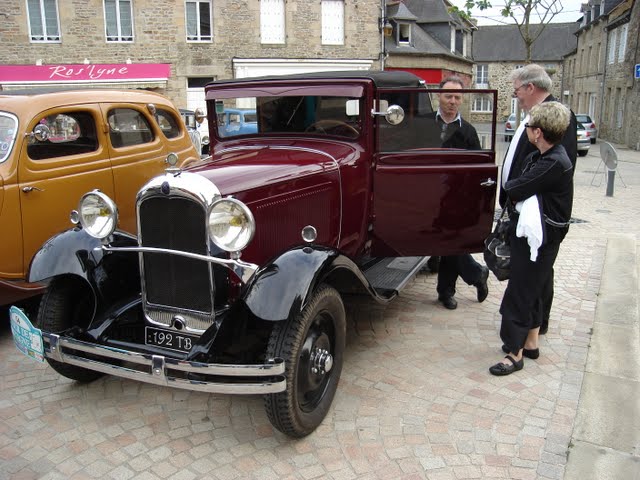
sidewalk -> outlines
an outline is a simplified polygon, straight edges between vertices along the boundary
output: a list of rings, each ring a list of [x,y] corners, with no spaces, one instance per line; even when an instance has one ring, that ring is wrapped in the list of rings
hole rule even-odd
[[[618,171],[615,180],[614,196],[625,200],[620,206],[612,197],[591,206],[605,214],[607,205],[619,209],[618,222],[602,222],[610,226],[593,330],[569,454],[564,480],[640,479],[640,331],[638,306],[640,255],[638,234],[623,231],[625,223],[638,221],[637,206],[633,193],[638,180],[636,168],[629,168],[640,163],[640,152],[613,145],[618,154]],[[594,173],[589,185],[598,184],[599,174]],[[626,222],[624,218],[625,206],[628,213]]]
[[[292,440],[273,430],[264,413],[261,397],[213,395],[152,386],[107,376],[83,386],[58,376],[48,367],[26,359],[14,348],[7,325],[0,325],[0,479],[88,479],[177,480],[210,479],[455,480],[474,479],[563,480],[640,479],[640,349],[638,327],[638,285],[640,258],[640,152],[619,148],[620,160],[613,197],[606,197],[606,179],[598,185],[599,144],[595,144],[587,157],[579,157],[575,178],[574,224],[563,244],[555,267],[555,297],[548,334],[541,339],[539,360],[525,360],[525,369],[507,377],[491,377],[487,368],[501,358],[498,309],[506,284],[491,278],[489,298],[479,305],[475,289],[458,282],[458,310],[450,311],[438,306],[434,275],[421,274],[386,308],[362,298],[348,302],[348,336],[343,373],[332,409],[320,428],[304,439]]]

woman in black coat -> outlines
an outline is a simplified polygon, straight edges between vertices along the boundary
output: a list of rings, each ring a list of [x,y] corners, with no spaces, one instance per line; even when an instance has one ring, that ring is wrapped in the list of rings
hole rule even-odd
[[[500,335],[504,344],[502,348],[507,356],[488,370],[494,375],[507,375],[522,369],[524,364],[523,357],[535,359],[539,357],[538,337],[543,311],[541,299],[547,283],[553,281],[552,270],[560,245],[568,230],[573,200],[573,170],[572,163],[560,142],[570,123],[570,110],[558,102],[545,102],[532,108],[526,128],[528,140],[538,148],[525,159],[522,175],[506,182],[504,188],[507,194],[512,228],[510,233],[511,271],[500,309],[502,317]],[[519,221],[521,229],[542,233],[542,237],[534,233],[526,237],[516,235],[516,227]],[[523,201],[529,202],[523,207]]]

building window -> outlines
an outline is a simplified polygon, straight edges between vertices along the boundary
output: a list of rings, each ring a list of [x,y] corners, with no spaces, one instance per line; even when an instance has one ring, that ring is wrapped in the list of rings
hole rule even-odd
[[[616,42],[616,35],[617,31],[613,30],[610,34],[609,41],[608,64],[612,64],[615,62]]]
[[[456,47],[456,31],[454,27],[452,25],[450,33],[450,51],[453,53],[455,53]]]
[[[27,0],[28,14],[28,19],[30,31],[30,38],[32,42],[60,42],[60,33],[58,13],[57,0]]]
[[[212,15],[211,0],[197,0],[195,1],[186,1],[185,7],[186,19],[187,41],[196,42],[212,42]]]
[[[322,31],[322,45],[344,45],[344,0],[322,0],[321,5]]]
[[[620,36],[618,52],[618,62],[624,62],[624,58],[625,54],[627,40],[628,24],[626,24],[621,27],[620,32]]]
[[[260,0],[260,17],[261,39],[261,43],[266,44],[285,44],[285,7],[284,0]]]
[[[132,4],[130,0],[104,0],[104,8],[106,35],[107,42],[133,42],[133,36]]]
[[[475,83],[477,88],[488,88],[488,64],[477,64],[476,67]]]
[[[411,25],[407,23],[398,23],[398,30],[397,28],[398,36],[397,41],[398,45],[409,46],[411,43]]]
[[[487,112],[489,113],[493,111],[493,103],[491,97],[485,95],[475,96],[472,106],[472,110],[475,112]]]

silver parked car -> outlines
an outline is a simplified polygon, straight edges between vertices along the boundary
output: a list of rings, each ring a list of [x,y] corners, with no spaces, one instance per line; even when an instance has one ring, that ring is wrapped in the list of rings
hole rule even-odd
[[[513,137],[516,126],[516,114],[512,113],[508,118],[505,123],[505,136],[504,138],[505,142],[510,142]],[[524,118],[524,111],[521,111],[521,122]]]
[[[576,118],[578,122],[582,123],[587,131],[589,132],[590,136],[590,141],[593,145],[596,143],[597,133],[597,129],[596,125],[592,119],[588,114],[576,114]]]
[[[591,144],[590,133],[581,122],[577,122],[577,152],[579,156],[586,156],[589,150]]]

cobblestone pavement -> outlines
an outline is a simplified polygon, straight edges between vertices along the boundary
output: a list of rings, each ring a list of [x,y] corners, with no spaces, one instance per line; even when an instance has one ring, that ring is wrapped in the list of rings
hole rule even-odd
[[[332,410],[318,430],[302,440],[292,440],[273,430],[265,415],[260,397],[211,395],[148,385],[107,376],[88,385],[80,385],[59,376],[48,367],[24,358],[14,347],[7,325],[0,326],[0,479],[73,479],[96,478],[131,479],[399,479],[563,479],[576,414],[608,235],[631,235],[638,239],[640,162],[621,163],[619,174],[614,197],[605,197],[606,183],[599,174],[594,177],[599,160],[597,144],[588,157],[578,159],[574,216],[586,222],[573,225],[556,262],[556,292],[549,333],[542,339],[540,360],[526,360],[525,370],[507,377],[491,377],[487,368],[501,357],[498,308],[505,285],[490,278],[490,295],[482,305],[475,301],[475,289],[458,282],[458,310],[448,311],[436,304],[435,275],[419,274],[398,299],[385,308],[361,298],[348,300],[349,336],[344,369]],[[636,151],[629,158],[640,158]]]

